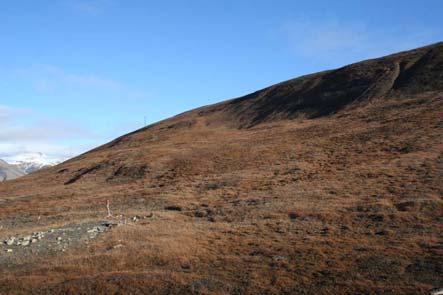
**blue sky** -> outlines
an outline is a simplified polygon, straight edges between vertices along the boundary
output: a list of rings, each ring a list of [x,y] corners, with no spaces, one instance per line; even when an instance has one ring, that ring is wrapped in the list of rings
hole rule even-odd
[[[55,157],[70,157],[142,126],[146,115],[148,124],[196,107],[243,95],[275,83],[301,75],[340,66],[361,60],[437,42],[443,40],[443,1],[249,1],[243,0],[221,1],[184,1],[54,0],[50,1],[0,0],[0,159],[26,152],[43,152]]]

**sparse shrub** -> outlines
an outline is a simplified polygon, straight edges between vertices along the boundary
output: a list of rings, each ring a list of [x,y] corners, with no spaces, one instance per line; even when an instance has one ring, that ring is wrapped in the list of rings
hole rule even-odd
[[[232,187],[237,185],[238,184],[238,180],[234,178],[226,178],[226,179],[210,181],[202,185],[203,190],[213,190],[220,189],[226,187]]]
[[[294,220],[300,217],[300,216],[297,212],[293,211],[289,211],[288,213],[288,217],[292,220]]]
[[[166,205],[165,210],[174,211],[182,211],[182,207],[181,206],[173,205],[168,205],[170,206],[167,206]]]

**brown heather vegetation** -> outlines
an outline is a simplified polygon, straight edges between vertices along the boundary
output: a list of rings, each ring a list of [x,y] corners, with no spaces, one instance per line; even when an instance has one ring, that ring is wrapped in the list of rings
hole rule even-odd
[[[442,238],[443,180],[443,44],[439,44],[288,81],[241,98],[190,111],[119,138],[110,143],[57,166],[0,185],[0,237],[104,219],[108,199],[114,215],[149,216],[136,222],[114,228],[87,244],[70,248],[65,252],[20,257],[10,253],[0,253],[0,293],[8,294],[427,294],[432,288],[443,287]]]

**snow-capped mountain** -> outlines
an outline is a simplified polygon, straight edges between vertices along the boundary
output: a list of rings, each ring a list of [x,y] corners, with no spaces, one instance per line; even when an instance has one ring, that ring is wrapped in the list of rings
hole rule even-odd
[[[53,166],[62,162],[62,160],[58,158],[50,157],[42,153],[36,152],[38,153],[26,153],[13,156],[4,159],[11,165],[15,167],[24,173],[28,174],[47,167]]]

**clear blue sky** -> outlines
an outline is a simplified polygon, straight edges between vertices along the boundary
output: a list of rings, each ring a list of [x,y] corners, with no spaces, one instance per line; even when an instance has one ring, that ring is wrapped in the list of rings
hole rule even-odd
[[[239,96],[286,79],[401,50],[413,48],[443,40],[443,1],[247,1],[243,0],[221,1],[54,0],[50,1],[0,0],[0,158],[28,151],[42,152],[58,156],[71,156],[142,126],[145,115],[151,123],[192,108]]]

